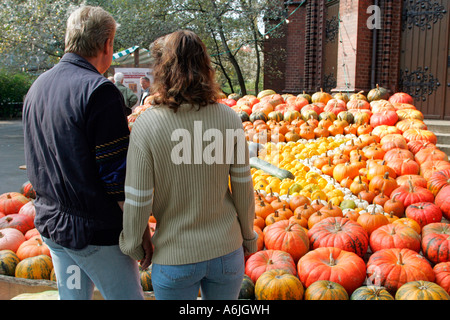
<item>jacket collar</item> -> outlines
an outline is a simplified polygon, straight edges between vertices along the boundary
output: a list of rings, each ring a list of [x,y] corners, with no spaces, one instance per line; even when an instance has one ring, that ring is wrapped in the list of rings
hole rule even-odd
[[[100,74],[96,68],[84,58],[78,54],[72,53],[69,52],[64,54],[60,61],[60,63],[62,62],[71,63],[83,68],[91,70],[99,74]]]

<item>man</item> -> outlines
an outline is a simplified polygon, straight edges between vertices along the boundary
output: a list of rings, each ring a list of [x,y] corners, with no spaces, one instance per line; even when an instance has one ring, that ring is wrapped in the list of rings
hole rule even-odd
[[[123,85],[124,75],[123,73],[119,72],[114,75],[114,78],[115,84],[119,90],[122,94],[125,102],[126,108],[126,115],[128,115],[132,113],[132,108],[136,103],[138,101],[138,97],[136,95],[130,88]]]
[[[148,77],[144,76],[140,78],[140,84],[143,91],[142,91],[140,100],[140,105],[143,105],[145,101],[145,98],[149,95],[150,91],[150,80]]]
[[[114,37],[117,25],[111,15],[99,7],[82,6],[71,14],[67,22],[65,45],[65,54],[57,65],[40,76],[31,87],[24,102],[23,116],[25,153],[28,177],[36,191],[37,197],[35,201],[36,212],[35,225],[51,251],[57,280],[60,299],[93,299],[94,284],[105,299],[143,299],[137,262],[121,253],[118,243],[119,235],[122,228],[122,209],[124,197],[124,178],[129,136],[122,95],[115,85],[102,75],[109,67],[112,61]]]

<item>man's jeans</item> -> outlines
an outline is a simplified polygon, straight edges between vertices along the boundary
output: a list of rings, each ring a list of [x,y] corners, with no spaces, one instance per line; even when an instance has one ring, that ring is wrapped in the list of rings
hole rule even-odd
[[[143,300],[143,291],[140,282],[139,268],[137,262],[128,256],[122,253],[118,245],[110,246],[100,246],[92,245],[80,250],[74,250],[62,247],[49,239],[43,237],[43,239],[50,249],[58,285],[59,297],[62,300],[92,300],[95,285],[105,299],[124,300]]]

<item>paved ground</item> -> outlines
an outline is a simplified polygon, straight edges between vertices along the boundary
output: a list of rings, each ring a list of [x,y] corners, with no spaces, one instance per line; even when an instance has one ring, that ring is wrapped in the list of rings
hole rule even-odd
[[[23,128],[20,120],[4,121],[0,119],[0,194],[14,191],[19,192],[22,184],[28,180],[25,169],[24,171],[18,168],[25,163],[23,140]]]

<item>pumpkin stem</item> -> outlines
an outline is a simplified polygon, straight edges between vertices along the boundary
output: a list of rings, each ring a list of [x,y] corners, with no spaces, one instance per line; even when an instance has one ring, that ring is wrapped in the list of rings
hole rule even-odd
[[[399,251],[397,264],[402,265],[403,265],[402,255]]]
[[[411,180],[408,180],[409,188],[409,192],[411,193],[415,191],[414,185],[412,184]]]
[[[329,263],[330,266],[335,266],[336,264],[335,259],[333,257],[332,252],[330,252]]]

